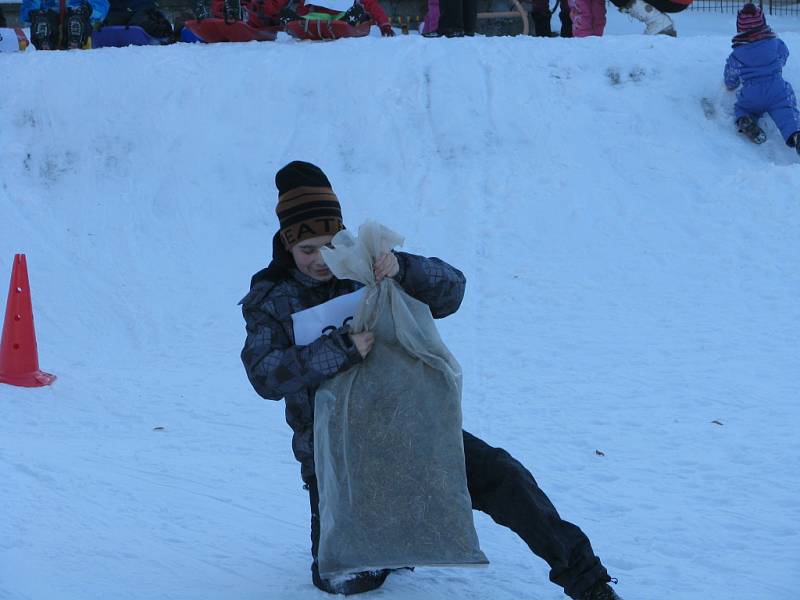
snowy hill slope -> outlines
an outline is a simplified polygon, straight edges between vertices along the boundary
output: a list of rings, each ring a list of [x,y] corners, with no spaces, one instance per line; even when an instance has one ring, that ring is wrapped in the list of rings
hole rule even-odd
[[[0,285],[5,286],[14,252],[27,252],[42,367],[60,377],[50,389],[0,389],[0,599],[320,599],[308,575],[308,509],[281,404],[258,399],[238,363],[244,328],[236,303],[247,290],[250,275],[266,264],[275,222],[273,172],[291,159],[311,160],[328,172],[351,228],[372,217],[405,234],[407,250],[442,257],[463,270],[469,282],[463,307],[439,327],[465,371],[464,428],[509,451],[527,464],[564,516],[584,528],[628,600],[662,598],[717,600],[794,598],[800,557],[798,451],[800,316],[800,162],[769,123],[767,145],[757,148],[739,139],[730,121],[733,96],[720,88],[729,37],[712,35],[671,39],[620,36],[589,40],[372,38],[320,45],[290,43],[129,49],[0,56],[15,93],[0,96]],[[477,528],[491,567],[477,570],[423,569],[393,577],[374,596],[393,600],[563,598],[547,580],[547,569],[518,539],[476,512]],[[800,86],[800,59],[792,57],[784,75]],[[800,33],[782,37],[800,53]],[[708,118],[700,106],[706,96],[716,109]]]

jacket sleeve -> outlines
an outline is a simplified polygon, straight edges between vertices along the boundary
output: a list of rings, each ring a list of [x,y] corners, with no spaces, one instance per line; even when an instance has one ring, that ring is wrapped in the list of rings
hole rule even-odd
[[[781,63],[782,67],[785,67],[789,56],[789,50],[787,46],[783,41],[779,39],[778,42],[778,56]]]
[[[727,89],[732,90],[736,89],[740,83],[740,63],[732,53],[727,59],[724,72],[724,81]]]
[[[428,305],[434,318],[443,318],[457,311],[463,299],[466,281],[463,273],[445,262],[437,258],[428,258],[402,252],[396,252],[400,269],[398,273],[394,278],[409,295]]]
[[[316,388],[324,381],[360,362],[361,357],[344,327],[322,336],[307,346],[295,345],[281,322],[262,308],[244,305],[243,312],[246,322],[247,335],[241,356],[248,378],[258,394],[267,399],[278,400],[288,395],[300,392],[305,388]]]
[[[385,12],[382,8],[378,0],[359,0],[359,1],[375,22],[379,28],[389,24],[389,20]]]

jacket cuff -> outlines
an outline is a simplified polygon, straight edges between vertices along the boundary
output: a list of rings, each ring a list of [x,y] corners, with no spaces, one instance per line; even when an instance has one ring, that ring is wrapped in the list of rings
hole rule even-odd
[[[349,335],[349,328],[345,326],[338,329],[334,332],[338,345],[345,351],[347,360],[343,370],[355,365],[363,361],[362,357]]]
[[[405,277],[406,271],[406,258],[400,253],[392,251],[397,258],[399,267],[398,273],[391,278],[401,285]]]

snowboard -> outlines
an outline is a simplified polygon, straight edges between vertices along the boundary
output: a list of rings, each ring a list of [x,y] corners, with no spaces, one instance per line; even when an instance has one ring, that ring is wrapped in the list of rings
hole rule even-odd
[[[18,28],[0,28],[0,52],[21,52],[26,50],[30,44],[28,39],[22,29]]]
[[[339,20],[327,20],[301,19],[289,22],[286,26],[286,32],[297,39],[318,41],[354,37],[363,37],[368,35],[371,25],[371,20],[354,26]]]
[[[180,36],[181,41],[186,42],[216,43],[227,42],[272,41],[276,40],[278,27],[255,28],[242,21],[227,23],[223,19],[215,18],[206,18],[202,20],[190,20],[185,23]]]
[[[136,26],[106,26],[92,33],[92,48],[111,47],[123,47],[131,45],[139,46],[160,45],[171,43],[171,38],[156,38],[149,35],[143,28]]]

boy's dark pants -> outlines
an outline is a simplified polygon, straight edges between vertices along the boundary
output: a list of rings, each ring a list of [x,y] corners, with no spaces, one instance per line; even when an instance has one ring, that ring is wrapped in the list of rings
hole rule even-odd
[[[463,435],[467,481],[473,509],[485,512],[496,522],[511,529],[521,537],[536,555],[544,559],[550,565],[550,580],[561,586],[570,597],[579,598],[597,582],[610,580],[606,570],[594,554],[588,539],[578,527],[561,519],[554,507],[527,469],[503,449],[494,448],[464,430]],[[357,574],[351,579],[336,585],[320,578],[316,560],[319,542],[319,501],[316,477],[307,482],[311,502],[312,578],[318,588],[331,593],[356,594],[380,587],[390,570]]]

